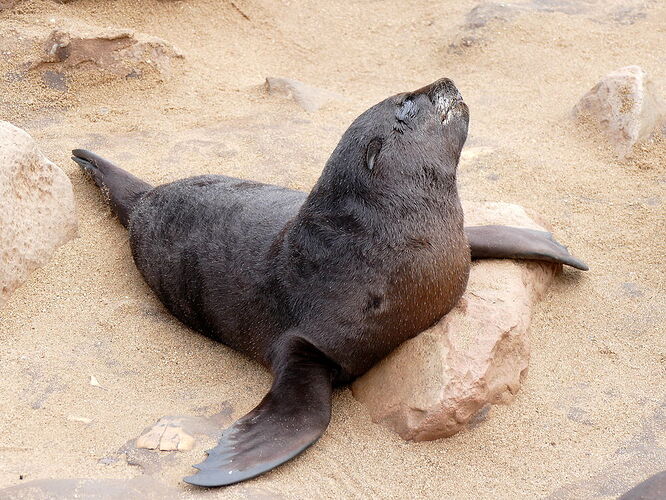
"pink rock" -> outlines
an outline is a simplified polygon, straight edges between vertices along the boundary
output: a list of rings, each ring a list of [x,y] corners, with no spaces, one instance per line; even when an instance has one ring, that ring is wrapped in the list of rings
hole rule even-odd
[[[27,279],[30,272],[46,263],[56,248],[76,236],[77,224],[72,187],[68,177],[58,167],[43,156],[30,136],[22,130],[6,122],[0,120],[0,307],[11,292]]]
[[[474,262],[466,292],[457,306],[436,325],[403,344],[352,385],[353,395],[366,405],[373,421],[390,427],[404,439],[421,441],[450,436],[463,429],[479,415],[483,416],[491,404],[508,403],[514,398],[527,371],[530,351],[528,332],[533,305],[542,297],[561,266],[548,263],[505,260],[487,260]],[[465,207],[466,225],[503,224],[544,230],[520,206],[501,203],[467,203]]]
[[[574,116],[584,123],[589,123],[601,130],[615,148],[618,155],[624,157],[630,153],[635,144],[648,138],[657,130],[666,119],[665,108],[653,91],[651,83],[646,73],[638,66],[628,66],[608,74],[580,100],[573,110]]]
[[[43,43],[44,56],[33,66],[51,70],[92,69],[105,73],[124,77],[131,76],[137,77],[147,70],[156,72],[162,75],[170,73],[171,61],[175,58],[183,58],[181,52],[164,40],[125,29],[105,29],[89,25],[83,29],[72,23],[71,27],[53,30]]]

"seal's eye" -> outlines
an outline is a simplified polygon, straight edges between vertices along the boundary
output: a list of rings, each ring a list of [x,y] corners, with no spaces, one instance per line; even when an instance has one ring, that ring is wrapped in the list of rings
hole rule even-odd
[[[377,138],[371,140],[367,147],[366,154],[366,165],[368,169],[372,171],[374,169],[375,163],[376,158],[381,149],[382,143],[381,139]]]
[[[405,99],[399,106],[396,110],[395,116],[398,121],[402,123],[406,123],[417,114],[418,110],[417,104],[411,99]]]

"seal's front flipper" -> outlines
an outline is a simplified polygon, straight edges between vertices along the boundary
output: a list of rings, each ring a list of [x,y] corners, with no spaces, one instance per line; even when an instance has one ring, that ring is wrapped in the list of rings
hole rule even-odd
[[[190,484],[208,487],[229,485],[255,477],[276,467],[298,455],[315,442],[323,434],[330,420],[333,367],[325,357],[305,340],[291,337],[286,355],[276,358],[274,365],[275,379],[269,392],[257,407],[226,430],[217,446],[209,451],[205,461],[195,466],[199,472],[183,480]]]
[[[565,264],[584,271],[589,269],[588,265],[571,255],[565,247],[554,240],[551,233],[530,229],[505,226],[491,225],[465,227],[465,231],[470,244],[472,259],[497,258],[540,260]]]

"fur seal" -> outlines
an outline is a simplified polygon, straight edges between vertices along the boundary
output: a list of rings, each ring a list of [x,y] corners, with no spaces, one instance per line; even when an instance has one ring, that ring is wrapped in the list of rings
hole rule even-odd
[[[198,176],[154,187],[91,152],[76,149],[73,158],[107,194],[120,222],[128,228],[133,258],[144,278],[168,309],[185,324],[264,363],[274,374],[273,386],[257,407],[226,430],[218,444],[185,482],[202,486],[229,485],[262,474],[301,453],[321,436],[330,420],[332,387],[355,379],[401,343],[434,324],[456,304],[466,287],[471,258],[520,258],[548,260],[588,269],[547,233],[497,226],[465,228],[456,185],[456,169],[468,130],[469,110],[451,79],[441,79],[421,89],[389,97],[361,114],[343,135],[310,194],[275,186],[218,175]]]

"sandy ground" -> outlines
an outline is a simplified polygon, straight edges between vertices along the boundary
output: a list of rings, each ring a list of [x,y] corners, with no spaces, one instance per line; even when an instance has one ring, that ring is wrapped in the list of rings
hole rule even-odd
[[[471,0],[416,2],[220,0],[134,1],[79,0],[62,5],[45,0],[25,2],[0,16],[0,48],[11,47],[27,26],[46,32],[64,21],[130,28],[165,39],[182,50],[186,58],[175,63],[170,78],[116,79],[93,85],[81,74],[72,76],[65,91],[44,87],[36,77],[10,78],[25,61],[3,55],[0,61],[0,117],[28,130],[46,155],[63,168],[73,183],[80,220],[79,238],[62,247],[51,262],[12,295],[0,314],[0,484],[0,498],[71,498],[72,478],[91,478],[88,489],[102,498],[217,498],[612,498],[649,475],[666,468],[666,301],[664,257],[666,253],[666,146],[663,141],[641,148],[633,158],[619,161],[599,137],[571,123],[568,113],[579,97],[608,72],[633,63],[644,67],[666,101],[666,3],[659,1],[534,1],[540,5],[583,5],[583,12],[528,10],[507,23],[495,22],[477,32],[484,42],[455,48],[467,12],[477,4]],[[544,215],[554,226],[557,237],[591,265],[590,273],[564,271],[537,310],[532,327],[533,349],[529,376],[513,404],[494,408],[484,424],[446,440],[410,444],[373,422],[347,389],[336,392],[331,426],[318,444],[296,460],[254,481],[223,489],[202,492],[179,481],[215,439],[205,437],[192,452],[145,452],[129,463],[120,449],[163,415],[220,415],[228,422],[254,407],[270,384],[269,375],[255,363],[183,327],[167,314],[132,266],[125,230],[115,221],[98,192],[68,158],[72,147],[89,147],[154,184],[202,173],[222,173],[309,190],[343,130],[360,111],[389,95],[421,86],[442,76],[453,77],[471,108],[470,146],[487,146],[495,151],[461,166],[459,182],[463,199],[515,202]],[[288,76],[345,96],[315,113],[307,113],[288,100],[266,95],[261,86],[266,76]],[[89,385],[93,374],[102,387]]]

